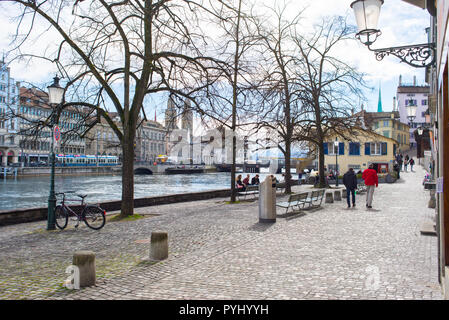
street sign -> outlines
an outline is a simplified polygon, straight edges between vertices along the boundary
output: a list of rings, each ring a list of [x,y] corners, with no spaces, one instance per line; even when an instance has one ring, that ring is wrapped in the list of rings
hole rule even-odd
[[[55,141],[59,141],[60,139],[60,137],[61,135],[59,126],[56,125],[54,128],[54,137]]]

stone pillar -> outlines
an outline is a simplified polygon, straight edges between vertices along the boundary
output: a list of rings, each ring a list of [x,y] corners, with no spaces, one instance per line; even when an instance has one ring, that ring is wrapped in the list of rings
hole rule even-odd
[[[156,231],[151,233],[151,241],[150,256],[150,260],[155,261],[159,261],[168,258],[168,236],[167,232]]]
[[[76,251],[73,256],[73,265],[78,267],[79,271],[79,278],[80,276],[79,283],[80,287],[86,287],[95,285],[96,280],[95,257],[95,253],[91,251]]]
[[[436,196],[435,198],[436,191],[435,189],[431,189],[430,192],[430,199],[428,203],[428,208],[436,208]]]
[[[276,182],[274,177],[270,175],[266,177],[265,181],[262,182],[259,186],[259,222],[276,222]]]
[[[341,196],[341,192],[340,190],[336,190],[335,192],[334,190],[334,200],[336,201],[340,201],[342,200]]]
[[[333,197],[333,193],[331,192],[326,192],[325,195],[325,203],[332,203],[334,202]]]

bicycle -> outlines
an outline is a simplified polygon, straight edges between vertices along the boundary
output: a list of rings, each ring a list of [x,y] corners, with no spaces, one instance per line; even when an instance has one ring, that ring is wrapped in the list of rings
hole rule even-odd
[[[87,195],[75,194],[82,199],[66,199],[66,192],[67,193],[76,193],[73,191],[67,191],[65,192],[56,193],[56,196],[62,195],[62,199],[61,204],[57,205],[55,209],[55,213],[56,223],[57,227],[62,230],[67,226],[69,217],[70,215],[76,217],[77,224],[76,222],[75,228],[79,227],[79,222],[84,221],[87,226],[92,229],[97,230],[101,229],[105,225],[106,219],[106,212],[101,207],[94,205],[89,205],[84,203],[84,199],[88,196]],[[81,201],[82,210],[81,213],[76,212],[64,203],[67,201]]]

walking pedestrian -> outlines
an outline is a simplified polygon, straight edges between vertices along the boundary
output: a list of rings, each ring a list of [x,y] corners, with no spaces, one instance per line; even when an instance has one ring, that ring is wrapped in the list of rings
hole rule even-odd
[[[372,168],[374,168],[373,164],[370,164],[368,169],[364,170],[362,176],[363,180],[365,181],[365,185],[367,186],[366,207],[368,208],[372,208],[372,204],[374,191],[377,186],[378,188],[378,177],[377,172]]]
[[[409,163],[410,164],[411,172],[413,172],[413,167],[415,163],[414,159],[412,158],[410,158]]]
[[[398,161],[394,161],[394,163],[393,168],[395,172],[396,170],[397,175],[397,179],[401,178],[400,177],[400,173],[401,169],[399,164]]]
[[[301,185],[302,184],[302,180],[303,172],[302,170],[299,170],[298,177],[298,185]]]
[[[404,171],[407,172],[408,161],[409,160],[405,158],[404,161],[403,165],[404,167]]]
[[[355,191],[357,188],[357,178],[353,169],[354,168],[349,168],[349,169],[343,176],[343,184],[345,185],[347,193],[347,204],[349,209],[351,207],[350,197],[352,194],[352,204],[354,208],[356,206],[355,199]]]

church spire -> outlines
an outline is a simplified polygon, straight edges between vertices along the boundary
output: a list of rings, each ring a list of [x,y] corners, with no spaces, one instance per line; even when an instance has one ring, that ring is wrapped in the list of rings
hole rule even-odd
[[[379,90],[378,105],[377,112],[382,112],[382,108],[381,93],[381,87],[379,83]]]

